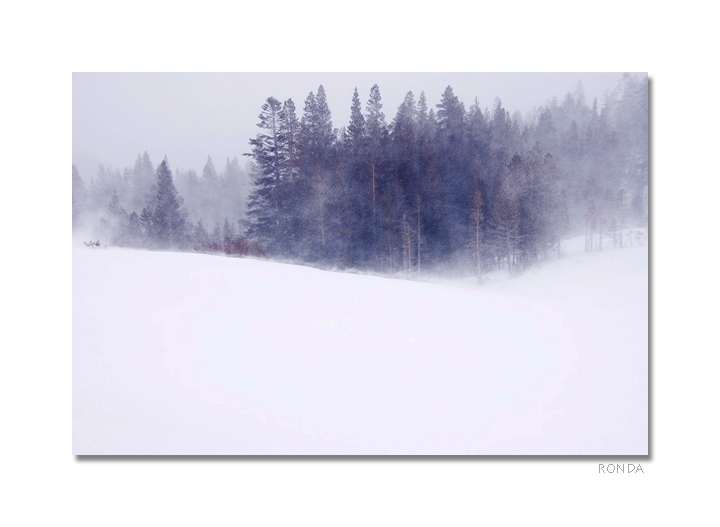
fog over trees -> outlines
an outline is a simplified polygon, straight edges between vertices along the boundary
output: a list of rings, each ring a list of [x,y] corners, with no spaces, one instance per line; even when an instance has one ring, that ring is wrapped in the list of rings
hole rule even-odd
[[[146,153],[139,153],[134,166],[120,170],[101,166],[96,175],[79,174],[73,165],[72,213],[74,229],[89,230],[105,244],[140,248],[184,250],[258,256],[331,268],[411,275],[445,270],[476,275],[479,284],[485,272],[505,268],[511,276],[540,261],[562,255],[562,240],[571,235],[585,235],[587,251],[635,243],[633,228],[648,225],[648,78],[628,75],[601,100],[586,101],[582,85],[526,115],[505,107],[498,98],[492,108],[482,108],[476,101],[460,101],[449,85],[434,104],[427,98],[435,95],[409,92],[396,111],[384,107],[380,87],[373,86],[369,94],[349,93],[350,121],[335,128],[323,85],[306,97],[300,113],[295,101],[268,97],[258,116],[258,134],[248,142],[246,160],[227,159],[219,171],[209,156],[200,175],[194,170],[172,172],[167,158],[155,166]]]

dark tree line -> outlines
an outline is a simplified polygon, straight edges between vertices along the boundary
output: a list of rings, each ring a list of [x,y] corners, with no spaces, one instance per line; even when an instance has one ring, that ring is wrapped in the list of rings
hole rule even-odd
[[[386,119],[379,87],[373,85],[364,108],[357,90],[352,94],[350,123],[334,129],[323,86],[306,98],[301,117],[291,99],[282,102],[270,96],[260,110],[257,136],[250,140],[250,190],[237,159],[229,160],[220,176],[209,158],[200,177],[193,170],[177,172],[174,182],[166,159],[154,170],[147,154],[138,157],[134,168],[121,172],[102,168],[87,188],[73,166],[73,226],[82,222],[83,212],[103,213],[99,223],[115,245],[206,250],[234,254],[266,254],[270,257],[344,269],[354,268],[384,272],[428,272],[447,267],[476,273],[480,283],[485,271],[506,267],[511,274],[560,252],[564,236],[585,231],[587,250],[601,250],[603,242],[621,246],[627,242],[627,227],[647,221],[648,169],[648,79],[626,75],[617,89],[605,95],[601,110],[596,99],[588,106],[581,84],[560,103],[555,99],[524,117],[517,111],[511,116],[498,99],[491,110],[482,110],[476,100],[467,110],[448,85],[436,106],[430,108],[425,94],[408,93],[389,124]]]
[[[647,80],[626,75],[620,88],[606,96],[603,109],[586,104],[581,85],[559,105],[555,99],[525,120],[517,113],[513,118],[497,99],[492,112],[480,108],[476,101],[467,111],[449,86],[434,109],[429,109],[425,94],[408,93],[389,125],[386,121],[378,85],[372,87],[364,112],[357,89],[352,96],[350,123],[334,130],[323,86],[307,97],[302,117],[298,119],[293,102],[268,98],[259,117],[260,133],[252,140],[253,188],[248,204],[248,235],[259,242],[272,257],[295,259],[333,267],[367,269],[386,272],[431,270],[442,267],[474,269],[480,281],[484,270],[506,266],[511,274],[560,251],[563,237],[582,228],[600,240],[612,229],[620,230],[631,221],[642,222],[647,214]]]

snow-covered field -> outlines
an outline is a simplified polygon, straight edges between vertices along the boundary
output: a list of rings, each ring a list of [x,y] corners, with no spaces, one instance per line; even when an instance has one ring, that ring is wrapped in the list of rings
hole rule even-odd
[[[492,273],[482,288],[459,282],[431,283],[338,273],[271,262],[204,255],[117,249],[88,249],[78,242],[73,251],[73,454],[580,454],[637,455],[648,454],[648,247],[610,249],[585,255],[582,238],[565,243],[565,256],[509,281],[503,272]]]

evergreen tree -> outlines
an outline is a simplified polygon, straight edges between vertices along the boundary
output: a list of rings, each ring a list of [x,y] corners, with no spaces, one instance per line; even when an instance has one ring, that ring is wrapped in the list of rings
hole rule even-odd
[[[344,157],[342,165],[347,184],[348,209],[347,214],[349,226],[348,264],[357,267],[361,267],[368,264],[371,253],[370,241],[371,231],[371,206],[366,184],[367,176],[367,162],[365,156],[366,144],[366,124],[357,88],[355,88],[352,97],[350,121],[346,129],[346,137],[343,143],[343,151]]]
[[[111,216],[117,217],[121,216],[124,209],[120,206],[119,199],[117,192],[114,191],[111,198],[110,202],[108,206],[108,211]]]
[[[231,245],[235,238],[235,234],[233,225],[229,221],[227,217],[226,217],[224,222],[222,234],[223,238],[223,247],[227,254]]]
[[[195,227],[193,231],[193,241],[196,246],[202,248],[206,248],[210,240],[209,236],[203,224],[202,219],[200,219]]]
[[[301,125],[300,155],[302,176],[298,191],[304,202],[299,212],[298,239],[302,246],[302,256],[309,261],[325,260],[330,254],[330,230],[329,204],[336,196],[332,195],[337,189],[331,171],[335,136],[332,126],[331,116],[323,86],[321,85],[316,96],[311,92],[306,100]]]
[[[202,176],[204,181],[211,187],[215,187],[216,188],[219,182],[219,178],[211,158],[208,154],[208,158],[203,170]]]
[[[470,162],[475,174],[483,174],[489,172],[490,133],[488,124],[476,98],[468,113],[467,119],[468,137],[468,142],[467,146],[471,158]],[[474,184],[478,183],[477,178],[475,178]]]
[[[262,107],[262,111],[259,117],[260,121],[257,126],[263,131],[254,138],[249,141],[253,149],[253,157],[265,176],[271,178],[274,186],[277,186],[280,182],[282,170],[282,145],[280,137],[281,132],[280,127],[282,105],[278,100],[270,96]]]
[[[541,112],[539,119],[536,132],[537,141],[544,151],[556,151],[556,135],[557,131],[555,127],[551,110],[547,108]]]
[[[379,87],[376,83],[371,89],[370,96],[366,106],[366,154],[369,173],[367,191],[370,214],[366,214],[370,221],[370,244],[373,258],[377,260],[378,256],[378,240],[381,235],[378,218],[378,202],[380,195],[384,190],[380,188],[383,177],[385,147],[387,143],[388,133]],[[389,202],[386,198],[385,203]],[[384,209],[388,209],[387,205]]]
[[[167,159],[166,157],[158,167],[156,175],[155,193],[148,202],[148,207],[152,212],[152,240],[157,247],[174,247],[181,248],[186,245],[186,223],[187,211],[181,208],[183,200],[175,188]]]
[[[276,98],[270,96],[262,107],[258,125],[261,130],[250,142],[254,164],[251,175],[254,187],[248,202],[248,212],[249,222],[248,235],[259,242],[272,254],[279,254],[286,245],[280,222],[281,194],[281,186],[283,170],[285,165],[283,154],[284,148],[281,131],[282,105]]]
[[[143,208],[140,215],[139,220],[141,235],[142,245],[145,246],[150,245],[153,238],[153,220],[152,215],[147,208]]]
[[[425,265],[429,267],[439,259],[440,247],[444,246],[445,242],[447,229],[444,223],[447,218],[444,214],[445,192],[440,180],[435,139],[437,125],[433,110],[428,111],[427,100],[424,92],[421,92],[418,103],[417,122],[417,143],[418,161],[419,199],[422,206],[421,211],[421,221],[423,225],[424,241],[424,261]]]
[[[392,154],[393,163],[392,170],[402,190],[406,200],[401,206],[407,211],[411,211],[414,197],[420,195],[420,189],[418,169],[419,162],[417,150],[418,143],[417,138],[418,129],[417,118],[417,109],[412,92],[408,92],[403,102],[398,109],[396,116],[391,125],[392,132],[391,136]]]
[[[490,153],[487,168],[485,174],[487,210],[490,216],[494,215],[495,194],[513,154],[513,133],[507,112],[502,106],[502,101],[498,97],[495,101],[492,114],[492,118],[489,122]]]
[[[452,89],[449,85],[444,92],[441,101],[437,106],[437,136],[438,162],[442,185],[445,190],[447,198],[445,208],[447,231],[443,257],[447,258],[453,255],[458,255],[464,248],[468,234],[467,230],[473,182],[472,178],[471,159],[467,151],[467,138],[466,118],[464,106],[454,94]]]
[[[281,142],[281,169],[284,179],[292,183],[297,175],[299,168],[299,144],[300,124],[297,117],[294,103],[291,98],[284,102],[280,115],[280,123],[279,127]]]
[[[366,128],[365,118],[362,113],[361,104],[357,88],[355,88],[352,99],[350,123],[347,128],[349,149],[351,154],[357,159],[361,156],[365,138]]]

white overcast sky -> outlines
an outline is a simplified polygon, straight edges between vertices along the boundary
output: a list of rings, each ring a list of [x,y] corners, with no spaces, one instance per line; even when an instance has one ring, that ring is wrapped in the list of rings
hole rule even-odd
[[[364,110],[372,84],[377,83],[381,91],[386,119],[390,122],[408,90],[413,92],[417,99],[422,91],[426,93],[429,107],[435,107],[448,84],[468,109],[476,96],[482,108],[490,108],[497,96],[511,113],[518,110],[524,115],[533,108],[544,105],[555,95],[560,100],[582,80],[587,102],[597,96],[600,103],[604,92],[617,86],[621,73],[74,73],[72,77],[73,161],[86,181],[95,176],[98,164],[121,168],[132,166],[138,153],[147,151],[156,166],[166,154],[172,168],[192,168],[201,171],[209,154],[220,171],[227,158],[249,152],[248,140],[258,132],[257,123],[262,104],[270,95],[282,101],[292,97],[300,118],[308,93],[323,84],[327,95],[335,128],[348,125],[353,89],[357,86]]]

